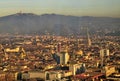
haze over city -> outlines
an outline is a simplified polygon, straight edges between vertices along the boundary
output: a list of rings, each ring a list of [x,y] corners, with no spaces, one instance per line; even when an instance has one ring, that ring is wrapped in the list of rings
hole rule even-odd
[[[5,16],[11,14],[17,13],[19,12],[30,13],[34,13],[39,15],[44,14],[52,14],[50,13],[59,14],[65,15],[82,16],[92,16],[109,17],[118,17],[116,18],[120,17],[120,0],[0,0],[0,16]]]
[[[120,81],[120,5],[120,0],[0,0],[0,81]]]

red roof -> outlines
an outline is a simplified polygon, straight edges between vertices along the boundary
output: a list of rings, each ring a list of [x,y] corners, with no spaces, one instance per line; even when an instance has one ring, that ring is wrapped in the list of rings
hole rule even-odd
[[[75,78],[85,79],[89,77],[90,76],[86,76],[83,72],[82,74],[75,75]]]

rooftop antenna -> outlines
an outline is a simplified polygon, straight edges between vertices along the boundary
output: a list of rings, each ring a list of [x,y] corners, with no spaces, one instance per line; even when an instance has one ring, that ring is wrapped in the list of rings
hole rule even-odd
[[[18,14],[16,15],[21,15],[22,13],[22,11],[20,11],[16,13]]]

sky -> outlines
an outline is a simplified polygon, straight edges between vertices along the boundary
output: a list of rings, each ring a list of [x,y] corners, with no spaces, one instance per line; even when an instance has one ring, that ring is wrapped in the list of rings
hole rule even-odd
[[[53,14],[51,13],[58,14],[66,15],[81,16],[92,16],[109,17],[115,17],[120,18],[120,0],[0,0],[0,16],[4,16],[17,13],[19,12],[28,13],[32,13],[40,15],[43,14]]]

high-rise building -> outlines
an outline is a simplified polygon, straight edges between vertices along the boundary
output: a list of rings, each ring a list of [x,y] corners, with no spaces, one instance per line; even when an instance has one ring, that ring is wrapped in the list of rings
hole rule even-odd
[[[101,48],[100,53],[101,63],[101,67],[103,67],[103,63],[104,57],[104,50],[102,49]]]
[[[69,60],[69,56],[68,52],[61,52],[60,55],[60,64],[67,64]]]
[[[69,66],[69,70],[72,71],[72,75],[81,74],[79,73],[84,73],[86,69],[85,64],[81,63],[82,64],[72,64]]]
[[[103,65],[104,57],[107,56],[109,56],[109,49],[101,49],[100,52],[101,64],[102,67]]]
[[[100,57],[109,56],[109,49],[101,49],[100,52]]]
[[[60,58],[59,54],[55,53],[53,54],[52,55],[53,59],[58,63],[56,64],[60,64]]]
[[[53,58],[53,60],[54,58],[58,65],[59,64],[63,64],[61,65],[68,64],[69,58],[69,54],[66,52],[62,52],[58,53],[52,54]]]

